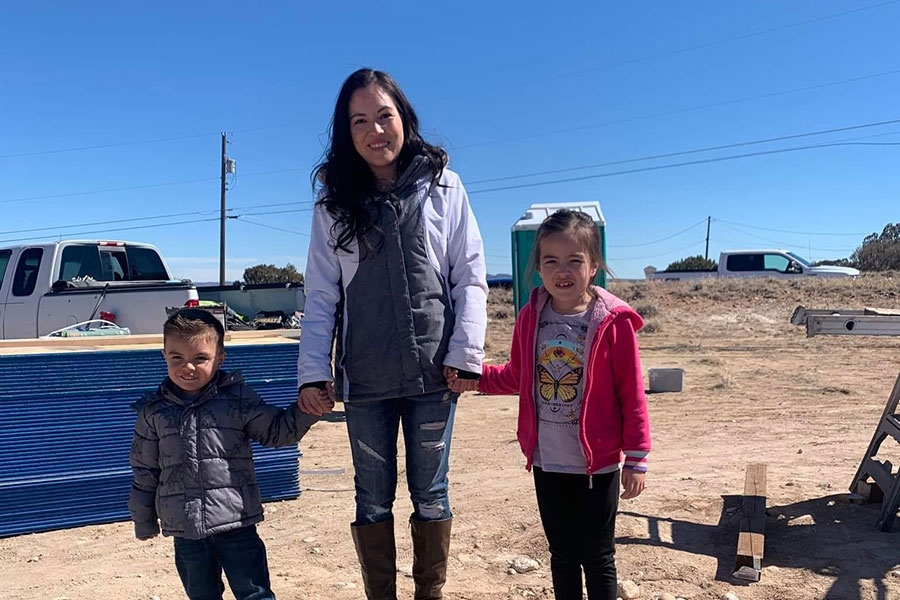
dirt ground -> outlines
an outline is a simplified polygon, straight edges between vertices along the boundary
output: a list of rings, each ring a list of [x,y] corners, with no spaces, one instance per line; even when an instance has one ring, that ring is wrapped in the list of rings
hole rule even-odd
[[[617,528],[619,577],[638,583],[641,598],[652,599],[665,592],[687,599],[719,598],[730,590],[742,600],[837,598],[856,599],[900,599],[900,533],[882,533],[873,528],[880,506],[847,503],[846,490],[870,439],[900,368],[900,337],[808,337],[788,321],[797,304],[818,308],[900,307],[900,278],[874,275],[854,281],[716,281],[674,284],[614,282],[610,288],[647,317],[647,331],[639,334],[644,367],[684,367],[684,392],[648,395],[653,443],[647,489],[638,499],[621,502]],[[537,515],[532,483],[515,439],[517,398],[466,394],[459,402],[451,458],[451,500],[455,516],[446,598],[462,600],[552,598],[548,553]],[[296,500],[267,504],[267,519],[259,528],[267,544],[274,589],[281,599],[355,599],[365,597],[348,527],[353,514],[352,470],[343,416],[340,412],[316,426],[302,445],[301,471],[301,486],[307,490]],[[129,522],[0,539],[0,599],[183,599],[168,538],[141,543],[133,539]],[[768,463],[767,523],[764,568],[760,583],[740,584],[731,579],[746,464]],[[496,362],[506,357],[513,320],[509,292],[499,291],[491,297],[488,354]],[[396,508],[401,598],[412,598],[410,541],[404,521],[412,509],[401,482]],[[538,560],[540,569],[526,574],[509,574],[509,561],[521,555]],[[888,441],[882,454],[898,462],[898,446]]]

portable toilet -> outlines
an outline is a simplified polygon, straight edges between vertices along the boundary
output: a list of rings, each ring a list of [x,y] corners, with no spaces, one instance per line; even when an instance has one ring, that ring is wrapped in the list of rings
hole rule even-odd
[[[605,221],[599,202],[577,202],[573,203],[539,203],[531,205],[521,218],[516,221],[511,230],[512,248],[514,302],[516,314],[528,301],[532,289],[541,283],[540,274],[532,267],[531,256],[537,230],[542,222],[551,214],[561,209],[566,209],[583,212],[589,215],[597,226],[600,236],[602,257],[606,259]],[[599,269],[594,283],[606,288],[606,273]]]

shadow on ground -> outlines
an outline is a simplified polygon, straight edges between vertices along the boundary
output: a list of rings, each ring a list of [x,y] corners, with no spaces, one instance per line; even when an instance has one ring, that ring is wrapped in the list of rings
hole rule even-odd
[[[845,495],[831,495],[792,504],[768,508],[763,566],[806,569],[835,579],[825,598],[856,600],[861,597],[860,580],[871,580],[875,582],[878,600],[888,600],[886,578],[900,563],[900,532],[883,533],[874,528],[881,505],[856,505],[844,501]],[[618,514],[646,520],[648,525],[647,537],[622,536],[616,539],[617,545],[646,545],[670,548],[715,558],[718,562],[715,579],[733,584],[742,583],[732,577],[742,504],[742,496],[723,496],[723,505],[718,524],[708,525],[623,511]],[[671,530],[671,543],[660,536],[660,523],[666,523]]]

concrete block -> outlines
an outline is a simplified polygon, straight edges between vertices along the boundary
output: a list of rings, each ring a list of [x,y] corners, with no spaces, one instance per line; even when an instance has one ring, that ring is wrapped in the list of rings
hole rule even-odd
[[[656,393],[659,392],[681,392],[683,388],[684,374],[684,369],[680,368],[649,368],[649,384],[650,392]]]

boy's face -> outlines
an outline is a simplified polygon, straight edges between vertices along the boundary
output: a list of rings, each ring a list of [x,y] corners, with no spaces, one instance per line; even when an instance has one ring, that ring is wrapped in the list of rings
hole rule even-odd
[[[167,336],[164,341],[164,347],[163,354],[166,361],[169,378],[181,389],[190,394],[199,393],[209,382],[219,369],[224,358],[224,354],[220,356],[217,350],[217,339],[213,332],[209,335],[201,335],[188,338],[176,336]]]

